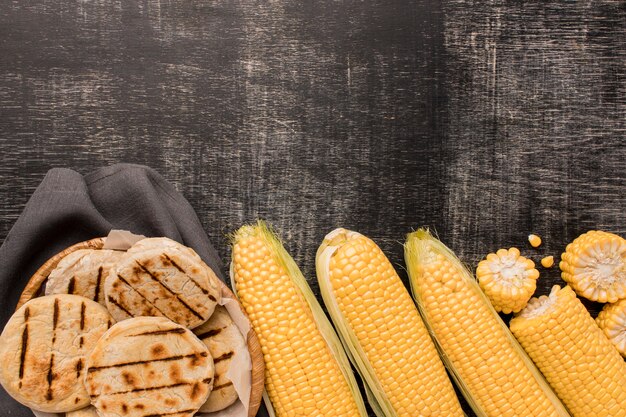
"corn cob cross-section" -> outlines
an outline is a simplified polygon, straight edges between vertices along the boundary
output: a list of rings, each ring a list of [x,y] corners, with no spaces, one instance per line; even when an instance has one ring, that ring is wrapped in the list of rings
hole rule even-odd
[[[358,233],[342,229],[337,229],[328,234],[317,252],[316,265],[319,284],[324,301],[347,351],[369,389],[368,394],[370,402],[381,417],[464,416],[442,362],[430,337],[408,292],[391,264],[379,247],[370,239]]]
[[[606,337],[569,286],[564,287],[554,286],[550,295],[531,299],[527,307],[511,320],[510,325],[511,330],[552,386],[574,417],[626,417],[626,364],[615,348]]]
[[[469,272],[452,252],[426,230],[422,229],[408,235],[405,247],[405,257],[413,293],[425,322],[441,352],[443,358],[464,395],[479,417],[508,417],[569,416],[567,411],[511,334]]]
[[[496,311],[507,314],[520,311],[527,303],[536,289],[536,280],[540,276],[533,261],[522,256],[517,248],[507,249],[501,249],[494,253],[488,254],[486,258],[479,263],[476,270],[476,275],[480,286],[492,303]]]
[[[620,236],[612,233],[592,230],[577,237],[574,241],[567,245],[566,250],[561,257],[560,268],[562,272],[562,277],[578,295],[593,301],[614,303],[619,299],[626,298],[626,240]]]
[[[231,274],[239,299],[244,307],[259,338],[266,365],[266,390],[277,417],[302,417],[306,416],[327,417],[367,417],[366,410],[348,360],[337,336],[297,266],[276,237],[262,221],[255,225],[244,226],[235,233],[232,251]]]

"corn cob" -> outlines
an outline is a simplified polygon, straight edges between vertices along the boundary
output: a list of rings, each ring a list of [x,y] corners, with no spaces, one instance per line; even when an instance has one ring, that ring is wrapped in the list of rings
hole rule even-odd
[[[468,271],[449,248],[436,239],[426,230],[421,229],[408,235],[405,247],[405,257],[413,293],[423,317],[448,368],[468,402],[479,417],[550,416],[569,416],[566,410],[521,348]]]
[[[367,414],[348,360],[337,336],[316,300],[300,270],[275,236],[262,221],[256,225],[244,226],[235,233],[232,251],[231,274],[239,299],[244,307],[259,338],[266,365],[266,390],[277,417],[306,416],[319,416],[366,417]]]
[[[343,229],[337,229],[328,234],[317,252],[316,263],[318,280],[324,301],[343,343],[357,369],[373,395],[369,400],[377,405],[384,417],[450,416],[464,416],[442,362],[410,296],[393,267],[379,247],[371,240],[361,234]]]
[[[596,318],[596,322],[623,357],[626,357],[626,299],[624,299],[612,304],[606,304]]]
[[[626,417],[626,364],[615,348],[605,336],[570,287],[554,286],[549,296],[531,299],[527,307],[510,321],[510,328],[529,355],[535,362],[574,417]]]
[[[507,314],[520,311],[527,303],[536,289],[536,281],[539,275],[533,261],[522,256],[517,248],[510,248],[509,250],[501,249],[494,253],[487,255],[486,259],[479,263],[476,270],[476,276],[480,286],[492,303],[496,311]]]
[[[611,233],[600,231],[590,231],[581,235],[568,245],[561,258],[560,267],[562,271],[562,277],[578,295],[593,301],[614,303],[619,299],[626,298],[626,240],[619,236]]]

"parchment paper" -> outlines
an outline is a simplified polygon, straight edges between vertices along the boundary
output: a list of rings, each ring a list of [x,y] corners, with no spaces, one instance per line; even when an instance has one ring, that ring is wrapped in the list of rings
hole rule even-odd
[[[104,244],[103,249],[120,250],[126,251],[133,245],[140,240],[147,238],[142,235],[137,235],[125,230],[111,230],[108,235],[106,239]]]
[[[248,349],[236,353],[226,374],[226,377],[231,380],[239,398],[235,403],[223,410],[212,413],[198,413],[197,415],[203,417],[247,417],[248,413],[249,403],[251,388],[251,376],[252,364]],[[219,304],[224,306],[227,310],[233,321],[243,336],[245,341],[250,327],[250,323],[248,319],[242,312],[236,300],[226,297],[223,290],[221,300]]]

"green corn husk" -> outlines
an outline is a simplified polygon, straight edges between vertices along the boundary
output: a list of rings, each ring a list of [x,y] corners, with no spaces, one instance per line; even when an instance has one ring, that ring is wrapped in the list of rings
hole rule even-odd
[[[298,266],[286,250],[276,235],[264,221],[259,220],[255,225],[242,226],[231,238],[233,246],[241,238],[246,236],[255,235],[263,239],[278,263],[284,268],[293,283],[304,299],[311,311],[318,329],[338,364],[342,374],[347,382],[350,391],[355,402],[360,416],[367,417],[368,415],[349,361],[338,337]],[[268,395],[265,391],[263,397],[271,416],[276,415]],[[231,284],[236,294],[234,267],[234,259],[231,259],[230,272]]]
[[[454,253],[425,229],[421,229],[408,235],[405,245],[405,261],[410,280],[412,293],[425,324],[429,330],[445,364],[463,395],[478,417],[500,417],[493,414],[489,414],[480,403],[475,392],[461,371],[459,359],[450,356],[453,352],[447,351],[449,347],[442,336],[433,326],[431,311],[424,301],[426,296],[423,286],[426,279],[421,270],[423,266],[436,261],[438,256],[442,256],[451,263],[459,278],[456,288],[478,296],[481,304],[485,305],[489,312],[489,316],[485,318],[485,322],[492,328],[490,334],[503,337],[509,346],[499,346],[498,352],[507,349],[513,349],[529,371],[531,376],[552,405],[551,416],[570,417],[568,411],[548,385],[546,381],[509,330],[480,288],[477,282],[469,271],[461,262]],[[470,332],[460,325],[460,331],[455,334],[457,340],[468,340],[468,350],[475,343],[487,343],[487,340],[469,340]],[[458,309],[469,308],[469,306],[458,305]],[[464,316],[473,317],[470,310]],[[477,324],[473,319],[468,326]],[[526,383],[523,381],[516,381],[516,384]]]

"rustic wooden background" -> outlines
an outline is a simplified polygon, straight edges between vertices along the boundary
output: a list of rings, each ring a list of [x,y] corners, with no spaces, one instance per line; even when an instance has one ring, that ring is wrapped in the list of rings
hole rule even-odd
[[[400,1],[396,0],[350,1],[69,0],[0,1],[0,240],[4,238],[48,168],[64,166],[86,173],[97,167],[121,161],[145,164],[157,169],[189,199],[224,260],[229,257],[226,234],[261,216],[281,230],[285,243],[314,286],[314,254],[324,235],[336,226],[350,227],[374,238],[396,264],[404,280],[401,243],[406,232],[427,224],[470,265],[490,251],[514,245],[536,260],[547,254],[558,256],[569,241],[586,230],[598,228],[626,235],[626,145],[626,3],[616,1],[540,2]],[[558,269],[540,271],[539,294],[560,280]],[[543,236],[545,244],[536,251],[527,246],[526,235],[532,231]]]

